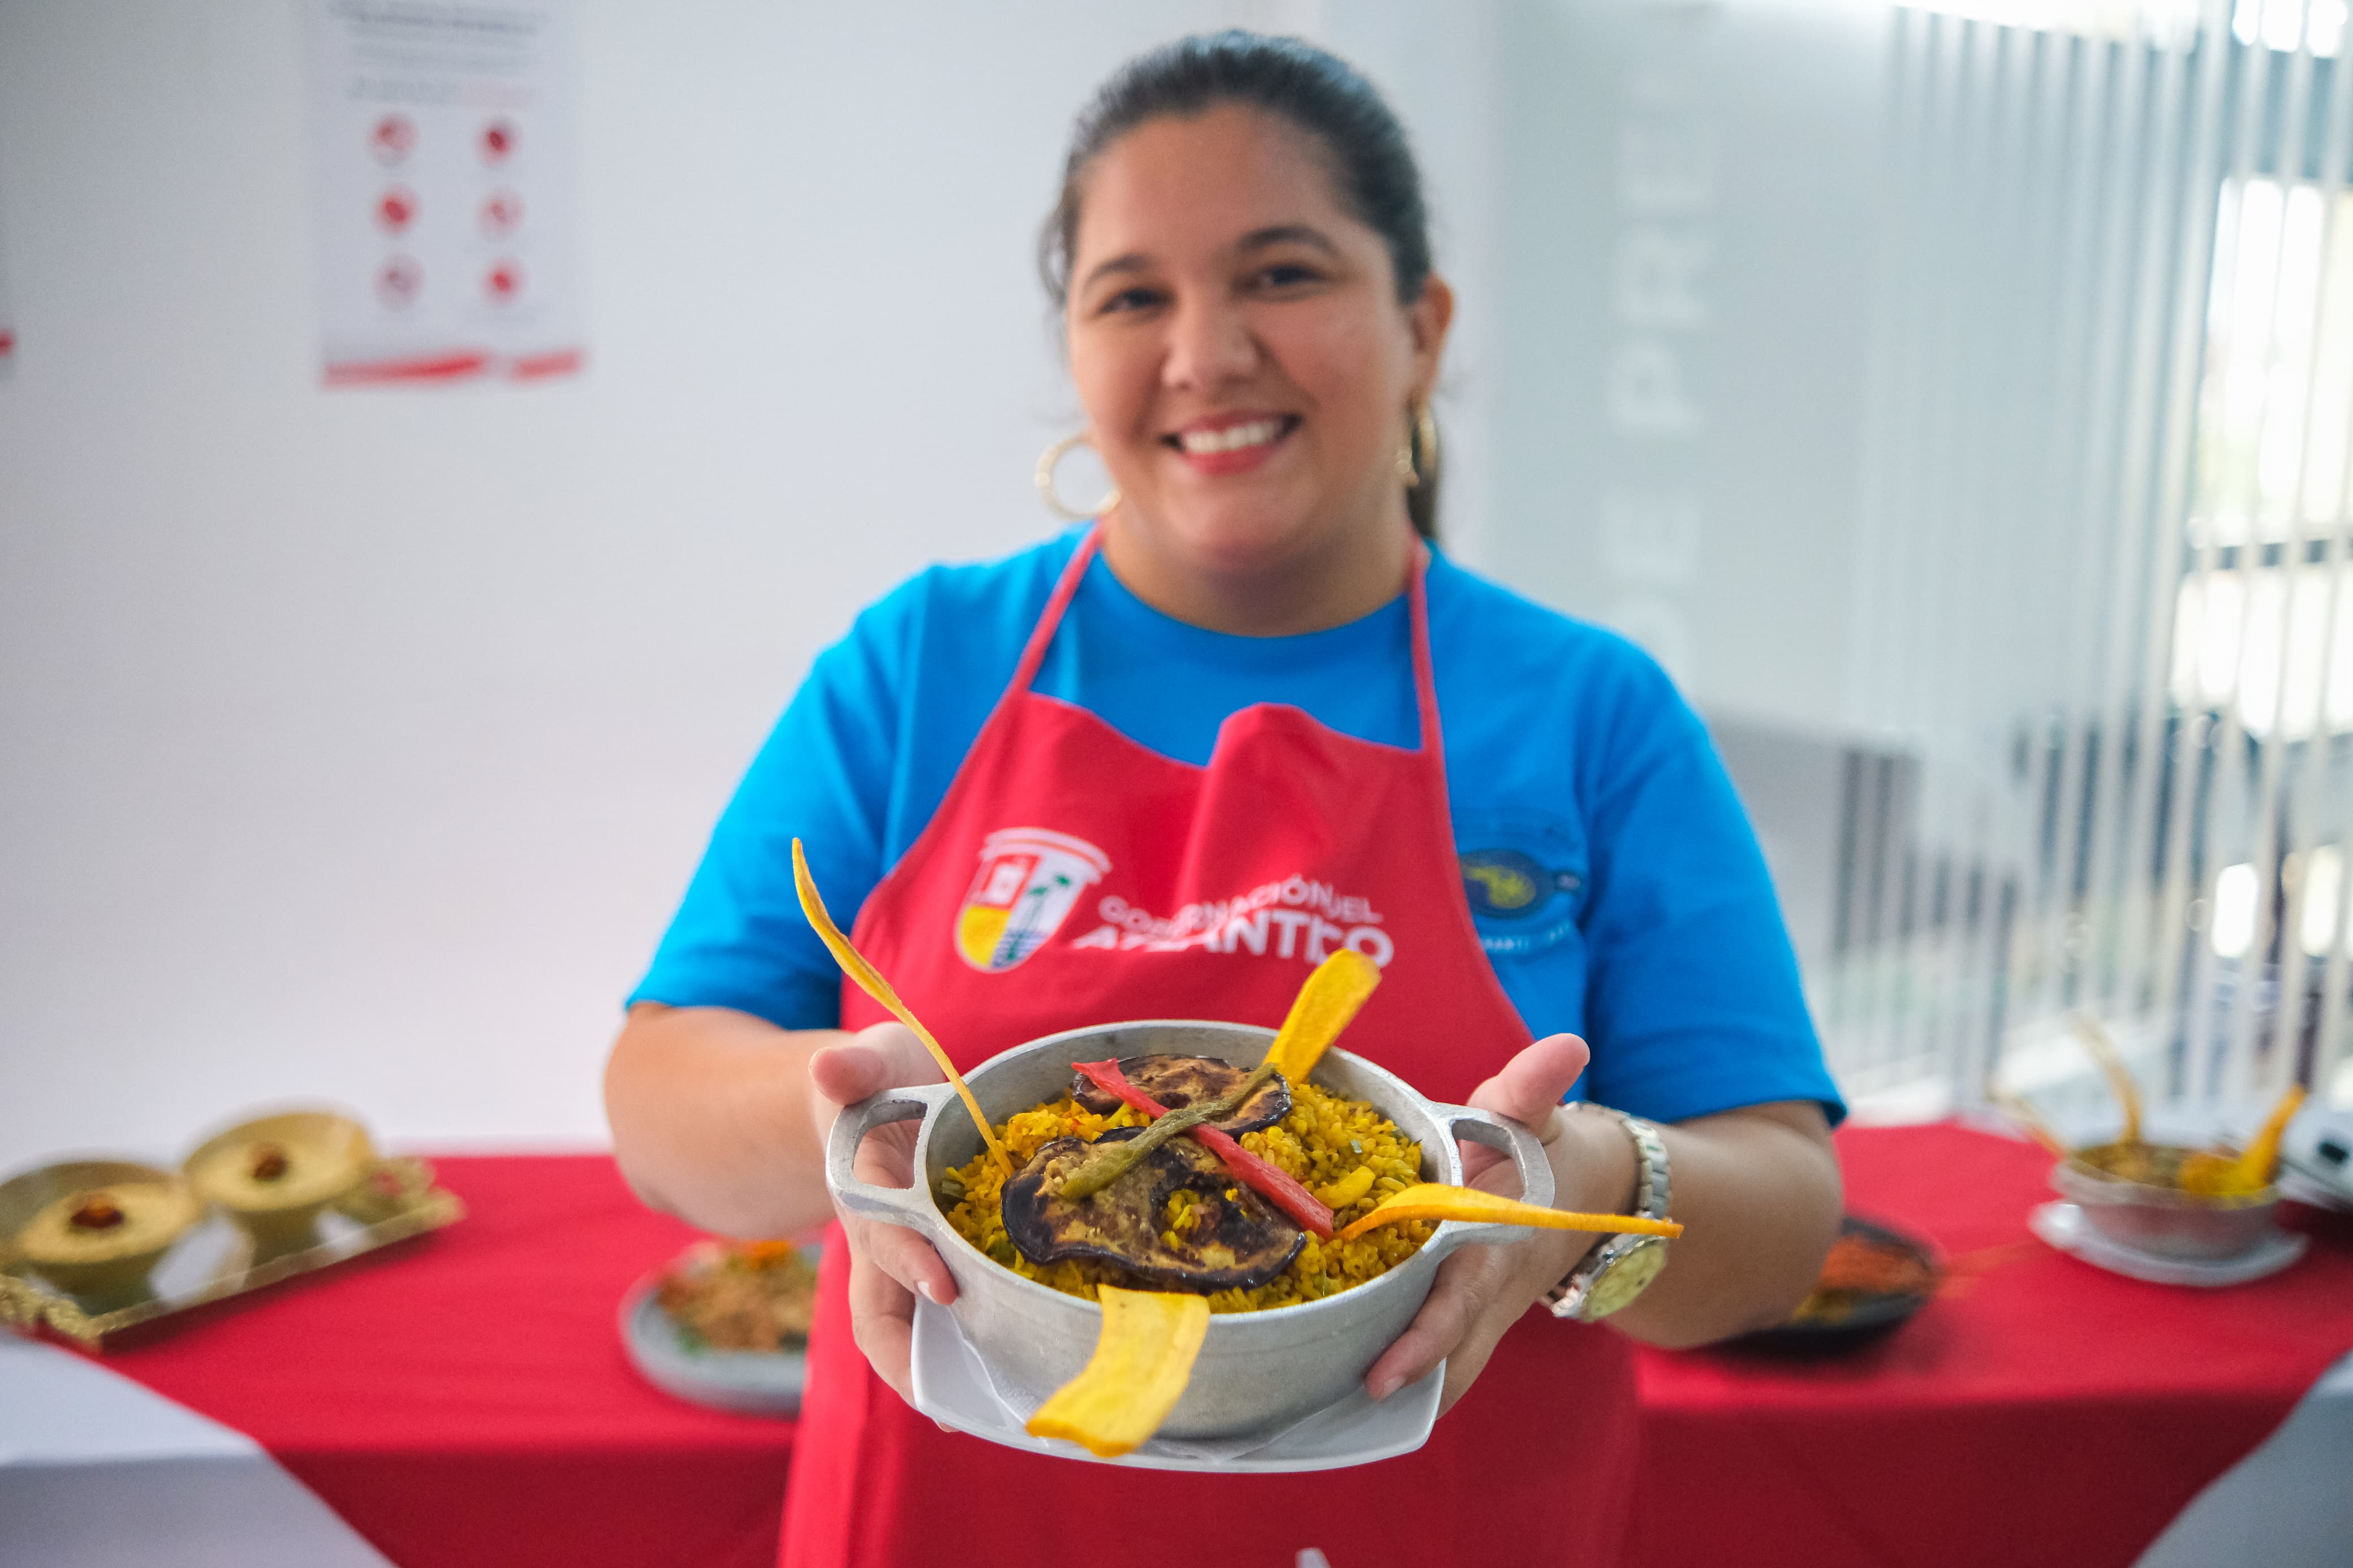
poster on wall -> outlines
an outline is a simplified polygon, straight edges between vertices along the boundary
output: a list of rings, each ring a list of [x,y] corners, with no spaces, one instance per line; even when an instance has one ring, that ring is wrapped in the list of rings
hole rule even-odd
[[[577,372],[583,361],[574,204],[571,12],[566,0],[310,0],[309,18],[313,220],[324,380],[329,386],[554,376]]]

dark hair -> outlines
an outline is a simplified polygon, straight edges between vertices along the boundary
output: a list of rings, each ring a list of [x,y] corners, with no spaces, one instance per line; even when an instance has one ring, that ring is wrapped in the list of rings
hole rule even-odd
[[[1075,121],[1058,201],[1040,235],[1039,267],[1046,287],[1058,307],[1066,304],[1084,168],[1116,141],[1146,122],[1166,116],[1194,117],[1224,104],[1241,104],[1281,117],[1309,134],[1326,151],[1339,195],[1353,214],[1381,236],[1389,255],[1400,304],[1419,300],[1432,268],[1419,172],[1402,125],[1375,87],[1345,61],[1303,40],[1230,30],[1177,39],[1130,60],[1103,85]],[[1409,435],[1420,482],[1407,491],[1408,510],[1418,533],[1436,538],[1437,453],[1422,451],[1419,431]]]

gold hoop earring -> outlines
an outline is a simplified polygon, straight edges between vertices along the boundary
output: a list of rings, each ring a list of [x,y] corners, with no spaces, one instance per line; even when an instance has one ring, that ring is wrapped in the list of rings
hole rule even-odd
[[[1397,460],[1398,477],[1408,489],[1420,487],[1425,473],[1434,472],[1437,466],[1439,441],[1437,426],[1426,403],[1417,411],[1409,426],[1408,438],[1399,446]]]
[[[1035,469],[1034,483],[1047,508],[1068,521],[1091,521],[1113,510],[1122,500],[1115,485],[1092,512],[1075,510],[1063,502],[1054,487],[1055,472],[1061,459],[1079,446],[1092,446],[1089,434],[1083,430],[1050,446],[1041,456]]]

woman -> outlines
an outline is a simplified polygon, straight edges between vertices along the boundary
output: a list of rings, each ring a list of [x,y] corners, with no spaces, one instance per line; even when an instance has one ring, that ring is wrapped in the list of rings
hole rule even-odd
[[[1366,1376],[1380,1398],[1445,1363],[1444,1416],[1419,1453],[1316,1477],[1208,1479],[1040,1459],[936,1427],[905,1403],[914,1293],[949,1301],[954,1279],[913,1232],[853,1222],[831,1240],[785,1537],[789,1563],[1284,1563],[1312,1546],[1337,1563],[1614,1560],[1636,1466],[1629,1337],[1688,1345],[1778,1320],[1807,1289],[1836,1226],[1840,1191],[1826,1130],[1836,1110],[1760,858],[1703,730],[1654,666],[1626,644],[1478,581],[1430,550],[1438,452],[1428,411],[1453,304],[1430,261],[1418,178],[1400,127],[1360,76],[1308,45],[1230,33],[1155,50],[1107,83],[1080,123],[1044,252],[1091,439],[1117,486],[1095,523],[997,564],[927,572],[870,610],[815,668],[732,804],[611,1056],[607,1093],[621,1164],[648,1200],[718,1231],[774,1236],[821,1219],[820,1139],[839,1104],[937,1075],[913,1039],[839,981],[795,906],[786,847],[798,835],[829,900],[859,909],[852,937],[967,1068],[1023,1039],[1113,1018],[1203,1015],[1274,1024],[1313,962],[1343,943],[1382,962],[1386,979],[1346,1039],[1428,1093],[1517,1116],[1544,1136],[1562,1208],[1627,1212],[1672,1171],[1673,1213],[1688,1228],[1658,1274],[1559,1232],[1450,1258],[1420,1315]],[[876,1136],[860,1158],[871,1180],[904,1183],[907,1143]],[[1604,1111],[1560,1109],[1578,1082]]]

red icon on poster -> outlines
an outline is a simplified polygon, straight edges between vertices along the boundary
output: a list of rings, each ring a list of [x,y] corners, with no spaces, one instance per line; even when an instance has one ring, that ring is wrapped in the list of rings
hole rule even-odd
[[[380,118],[370,133],[369,145],[373,153],[381,163],[390,166],[402,163],[413,149],[417,140],[416,126],[406,115],[395,112]]]
[[[376,205],[375,218],[378,226],[387,234],[397,235],[406,230],[415,220],[417,210],[417,198],[413,192],[405,187],[396,185],[385,191]]]
[[[375,286],[379,300],[388,307],[396,309],[405,308],[414,301],[422,288],[422,268],[416,261],[406,257],[396,256],[387,260],[377,278]]]
[[[512,302],[522,289],[524,279],[522,271],[518,263],[511,259],[496,262],[484,277],[484,293],[491,302],[502,305]]]
[[[523,205],[518,193],[504,188],[492,192],[482,203],[479,216],[480,227],[486,237],[498,238],[511,235],[521,224]]]
[[[488,123],[480,133],[479,145],[481,157],[486,163],[496,166],[502,163],[514,153],[519,136],[514,125],[507,120],[498,119]]]

